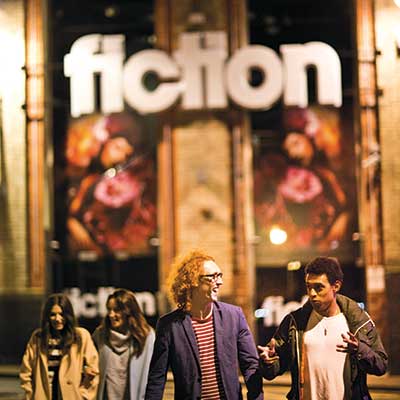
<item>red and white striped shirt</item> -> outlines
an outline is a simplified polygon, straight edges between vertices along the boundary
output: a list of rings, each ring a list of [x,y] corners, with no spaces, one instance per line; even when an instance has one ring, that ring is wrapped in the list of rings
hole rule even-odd
[[[201,399],[208,400],[217,400],[224,399],[222,385],[222,381],[217,358],[215,342],[214,327],[212,313],[209,318],[202,320],[192,317],[192,323],[196,338],[199,350],[201,372],[202,374],[202,386]]]

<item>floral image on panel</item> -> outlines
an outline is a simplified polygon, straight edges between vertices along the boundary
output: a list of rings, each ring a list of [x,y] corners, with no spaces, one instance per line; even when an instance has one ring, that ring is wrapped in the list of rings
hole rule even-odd
[[[92,115],[72,121],[68,129],[66,146],[67,174],[70,182],[68,190],[69,214],[67,222],[69,245],[72,256],[83,250],[91,250],[101,255],[118,251],[125,251],[132,255],[150,252],[149,240],[156,232],[155,175],[154,163],[143,141],[142,127],[133,115],[126,113],[108,115]]]
[[[287,241],[282,249],[291,253],[326,252],[340,250],[341,245],[351,237],[350,215],[356,213],[351,208],[348,185],[352,178],[351,158],[346,156],[343,144],[343,132],[341,128],[339,111],[321,107],[311,107],[306,109],[296,108],[285,109],[283,120],[283,134],[280,138],[279,147],[272,149],[262,149],[258,158],[255,170],[255,212],[257,231],[265,238],[272,227],[278,226],[287,233]]]

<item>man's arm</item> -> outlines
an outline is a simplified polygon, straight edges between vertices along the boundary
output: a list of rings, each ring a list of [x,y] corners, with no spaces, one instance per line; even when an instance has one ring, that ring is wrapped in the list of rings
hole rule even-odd
[[[248,400],[259,400],[263,399],[263,386],[262,379],[257,352],[255,345],[254,340],[242,311],[240,308],[239,315],[239,334],[237,342],[239,363],[240,369],[243,375],[248,392],[247,397]]]
[[[261,356],[260,361],[262,376],[268,380],[273,380],[276,376],[281,375],[288,370],[291,356],[290,352],[289,333],[290,322],[292,317],[288,313],[279,326],[273,337],[266,347],[257,346]]]
[[[388,357],[384,348],[380,337],[373,322],[371,321],[360,329],[355,336],[351,331],[346,335],[342,335],[344,344],[337,346],[338,351],[349,353],[353,357],[356,359],[360,369],[364,370],[366,373],[381,376],[387,371]]]
[[[169,330],[161,318],[157,323],[156,334],[156,339],[155,339],[153,352],[151,360],[146,389],[145,400],[162,400],[164,389],[166,382],[169,363],[169,355],[170,345]]]

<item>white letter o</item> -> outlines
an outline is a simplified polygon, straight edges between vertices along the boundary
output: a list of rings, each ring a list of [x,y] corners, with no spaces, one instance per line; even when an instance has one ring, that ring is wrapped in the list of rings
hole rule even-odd
[[[282,63],[276,52],[269,48],[259,45],[253,45],[238,50],[229,61],[227,65],[227,89],[229,94],[233,101],[239,105],[249,109],[269,109],[280,97],[282,93],[283,81]],[[254,87],[249,84],[249,70],[254,67],[260,69],[264,74],[264,80],[261,85]]]

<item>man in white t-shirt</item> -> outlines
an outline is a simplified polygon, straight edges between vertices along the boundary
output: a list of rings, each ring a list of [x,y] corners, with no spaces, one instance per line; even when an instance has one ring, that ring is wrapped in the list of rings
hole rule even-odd
[[[285,316],[273,337],[266,347],[258,346],[264,378],[270,380],[290,369],[292,380],[291,390],[288,395],[288,399],[309,400],[343,400],[370,399],[366,382],[366,374],[383,375],[387,367],[387,355],[372,320],[366,312],[362,310],[356,302],[349,298],[338,294],[343,282],[343,272],[337,259],[328,257],[317,257],[305,267],[305,281],[309,298],[303,307]]]

